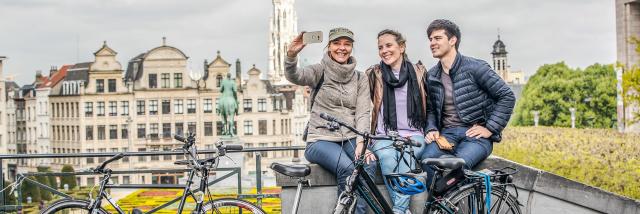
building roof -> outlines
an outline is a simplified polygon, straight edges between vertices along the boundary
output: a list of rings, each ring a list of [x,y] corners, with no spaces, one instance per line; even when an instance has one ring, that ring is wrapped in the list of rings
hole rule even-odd
[[[493,54],[507,54],[506,47],[503,41],[500,40],[500,36],[498,34],[498,40],[494,42],[493,47],[492,55]]]
[[[45,76],[45,82],[44,80],[41,85],[40,83],[37,88],[43,88],[48,87],[52,88],[65,78],[70,67],[74,66],[72,65],[63,65],[59,70],[49,77],[47,79]]]
[[[88,81],[88,73],[90,66],[93,63],[89,62],[82,62],[84,63],[79,63],[72,66],[68,68],[66,75],[65,75],[63,80],[66,81],[84,80],[85,82]]]
[[[134,81],[139,80],[142,76],[143,65],[142,67],[144,57],[146,53],[141,53],[129,61],[128,64],[125,74],[125,81]],[[134,71],[134,64],[137,64],[137,71]]]

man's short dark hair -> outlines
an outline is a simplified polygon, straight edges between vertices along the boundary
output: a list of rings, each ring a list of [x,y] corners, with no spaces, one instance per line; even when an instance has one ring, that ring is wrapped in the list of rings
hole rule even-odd
[[[454,23],[448,20],[444,19],[438,19],[431,22],[427,29],[427,33],[430,38],[431,34],[431,33],[437,30],[444,30],[446,35],[450,40],[454,35],[457,39],[455,46],[456,50],[458,50],[461,39],[461,33],[459,27]]]

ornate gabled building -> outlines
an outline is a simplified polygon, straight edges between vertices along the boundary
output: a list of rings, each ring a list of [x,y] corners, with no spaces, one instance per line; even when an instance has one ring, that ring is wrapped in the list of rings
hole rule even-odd
[[[49,98],[51,147],[53,153],[95,153],[141,151],[170,151],[182,145],[173,139],[173,134],[196,133],[199,149],[214,149],[214,143],[221,139],[222,122],[216,111],[220,81],[228,76],[231,64],[225,61],[219,51],[211,63],[205,62],[203,73],[196,73],[187,69],[187,55],[177,48],[167,45],[164,38],[162,45],[131,58],[125,71],[116,59],[117,52],[104,43],[100,49],[94,53],[94,61],[65,66],[56,75],[57,82],[52,80]],[[292,146],[290,113],[292,103],[286,100],[286,93],[278,92],[269,81],[260,79],[260,71],[253,66],[246,82],[236,79],[241,85],[238,95],[239,114],[236,118],[237,141],[248,147]],[[173,161],[184,159],[182,155],[164,155],[147,157],[125,158],[110,165],[113,169],[142,169],[175,168]],[[165,174],[148,173],[135,175],[118,175],[113,177],[113,183],[175,183],[185,175],[181,173]],[[79,169],[93,167],[107,158],[79,158],[75,159],[54,159],[51,165],[58,170],[62,165],[70,164]],[[263,152],[265,165],[275,160],[291,159],[292,152],[288,151]],[[243,166],[243,173],[255,173],[255,167],[251,167],[254,154],[247,153],[235,162]],[[78,176],[81,185],[92,185],[99,181],[96,176]],[[236,77],[240,72],[240,61],[236,60]]]

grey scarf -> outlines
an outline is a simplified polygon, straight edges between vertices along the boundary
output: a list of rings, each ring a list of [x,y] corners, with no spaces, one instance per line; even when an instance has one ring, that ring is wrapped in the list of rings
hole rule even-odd
[[[328,72],[325,72],[325,76],[329,78],[333,81],[340,83],[346,83],[350,81],[355,73],[356,62],[355,58],[351,56],[346,64],[341,64],[335,61],[330,57],[328,53],[326,53],[321,61],[321,63],[327,68]]]

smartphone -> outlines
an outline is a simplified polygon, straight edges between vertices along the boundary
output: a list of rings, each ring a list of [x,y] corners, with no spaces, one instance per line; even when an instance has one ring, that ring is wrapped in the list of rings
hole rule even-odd
[[[303,43],[306,44],[317,43],[321,43],[322,41],[323,36],[322,35],[322,31],[314,31],[312,32],[305,32],[303,35]]]

